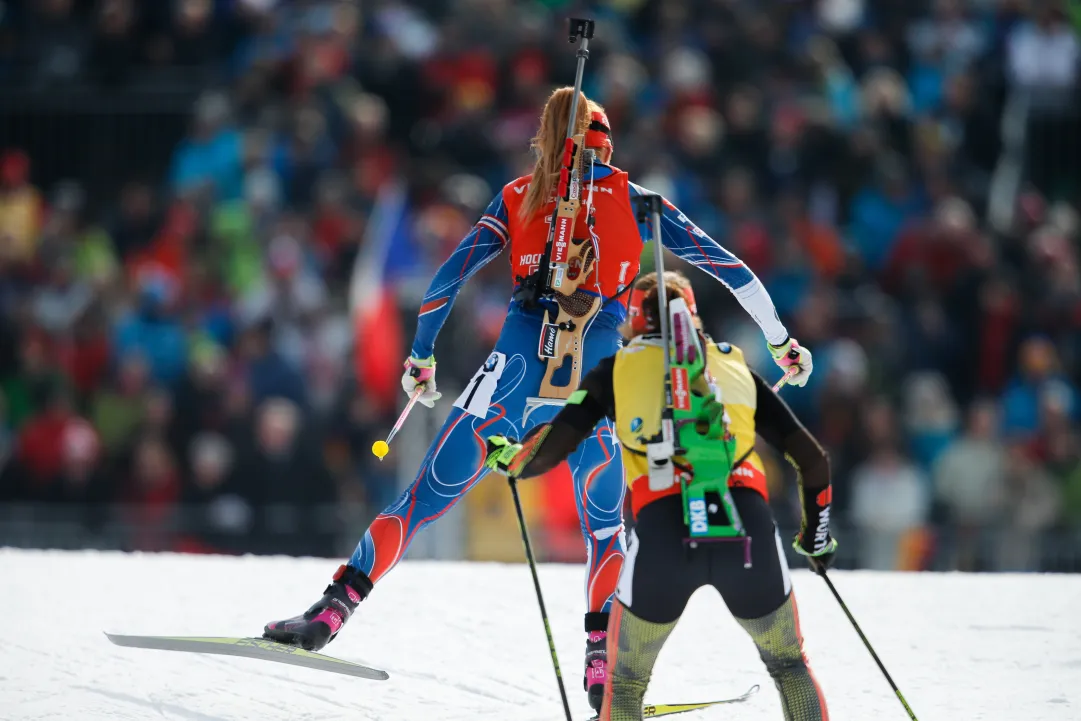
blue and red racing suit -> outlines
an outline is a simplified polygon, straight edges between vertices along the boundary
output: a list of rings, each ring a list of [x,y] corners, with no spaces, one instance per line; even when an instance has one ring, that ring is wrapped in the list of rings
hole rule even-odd
[[[542,308],[530,310],[512,300],[500,336],[490,356],[467,385],[425,457],[413,484],[374,520],[355,549],[349,564],[365,572],[376,584],[402,558],[417,532],[447,511],[484,476],[486,437],[497,433],[521,439],[533,426],[551,420],[561,404],[536,400],[547,365],[537,354],[544,313]],[[591,235],[596,261],[579,289],[603,297],[602,309],[586,324],[583,348],[583,373],[587,373],[602,359],[614,354],[623,345],[619,328],[626,317],[626,294],[620,292],[636,278],[644,239],[650,237],[649,224],[637,224],[630,199],[646,191],[628,181],[626,173],[608,165],[594,165],[583,183],[583,195],[595,217]],[[473,228],[437,272],[423,301],[411,354],[417,359],[432,356],[434,343],[460,289],[473,274],[509,247],[514,277],[526,277],[541,261],[554,201],[527,221],[518,214],[530,178],[524,177],[509,184],[494,198]],[[572,479],[588,560],[586,587],[587,611],[608,611],[619,575],[624,553],[622,511],[625,489],[622,464],[611,423],[606,418],[558,471]],[[670,251],[724,283],[758,322],[770,343],[781,344],[788,337],[763,286],[747,267],[666,201],[662,218],[663,243]]]

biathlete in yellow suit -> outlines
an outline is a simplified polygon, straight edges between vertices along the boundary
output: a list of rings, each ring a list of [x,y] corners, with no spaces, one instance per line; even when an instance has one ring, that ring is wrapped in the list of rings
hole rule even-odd
[[[565,459],[605,416],[615,420],[635,519],[608,629],[609,675],[601,712],[602,721],[637,721],[642,718],[643,700],[655,661],[694,591],[708,584],[717,589],[734,617],[752,638],[779,692],[785,721],[827,721],[827,704],[806,659],[787,563],[770,508],[763,464],[754,448],[756,433],[783,453],[798,470],[804,521],[792,544],[819,571],[829,566],[837,545],[828,531],[831,488],[828,455],[769,384],[749,369],[739,349],[726,343],[715,343],[701,332],[690,284],[680,273],[665,273],[667,295],[673,308],[684,302],[683,346],[704,356],[697,381],[692,374],[688,388],[697,398],[690,428],[680,432],[680,442],[693,432],[712,458],[729,459],[719,466],[695,449],[695,442],[684,443],[659,478],[647,441],[659,437],[663,407],[664,352],[660,341],[656,273],[642,277],[635,285],[629,302],[628,345],[594,367],[552,422],[537,428],[520,443],[501,435],[489,437],[487,466],[518,479],[541,475]],[[695,520],[688,521],[686,490],[695,479],[695,468],[715,470],[735,511],[728,515],[725,503],[711,503],[698,533],[721,512],[737,543],[712,543],[717,538],[692,539]],[[680,320],[673,311],[673,347],[680,348]]]

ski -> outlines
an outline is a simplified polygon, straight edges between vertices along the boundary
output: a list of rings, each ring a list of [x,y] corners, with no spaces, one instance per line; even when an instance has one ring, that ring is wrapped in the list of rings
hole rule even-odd
[[[298,666],[372,680],[387,680],[390,676],[385,671],[261,638],[138,636],[123,635],[104,633],[109,641],[116,645],[124,647],[221,655],[250,658]]]
[[[720,705],[740,703],[745,701],[758,692],[760,686],[756,684],[743,694],[737,697],[707,702],[675,704],[657,704],[643,706],[642,718],[654,718],[679,714]],[[600,716],[595,716],[589,721],[598,721]]]

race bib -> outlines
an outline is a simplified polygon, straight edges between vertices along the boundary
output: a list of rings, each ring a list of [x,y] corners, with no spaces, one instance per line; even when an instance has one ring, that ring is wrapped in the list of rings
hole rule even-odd
[[[499,352],[492,352],[488,358],[468,383],[465,389],[455,402],[454,406],[462,409],[470,414],[482,419],[486,417],[494,393],[506,364],[506,355]]]

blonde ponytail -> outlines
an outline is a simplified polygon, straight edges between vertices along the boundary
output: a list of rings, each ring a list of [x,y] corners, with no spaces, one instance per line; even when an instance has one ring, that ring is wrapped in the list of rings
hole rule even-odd
[[[543,207],[554,192],[559,175],[574,89],[570,87],[562,87],[554,91],[546,103],[541,116],[538,132],[531,142],[531,147],[536,156],[531,183],[519,212],[521,220],[528,221]],[[576,116],[576,134],[587,132],[592,111],[604,111],[600,105],[588,99],[584,93],[580,93]]]

